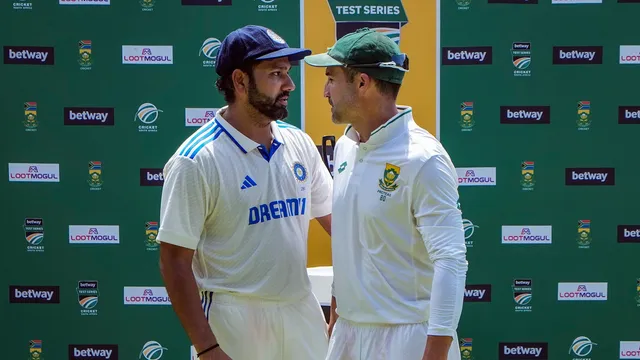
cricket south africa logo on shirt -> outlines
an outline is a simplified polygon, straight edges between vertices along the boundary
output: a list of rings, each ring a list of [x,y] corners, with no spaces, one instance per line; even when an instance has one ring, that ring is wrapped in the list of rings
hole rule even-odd
[[[400,173],[400,167],[387,163],[384,171],[383,176],[379,181],[379,186],[382,190],[390,192],[395,190],[398,188],[398,184],[395,183],[398,178]]]

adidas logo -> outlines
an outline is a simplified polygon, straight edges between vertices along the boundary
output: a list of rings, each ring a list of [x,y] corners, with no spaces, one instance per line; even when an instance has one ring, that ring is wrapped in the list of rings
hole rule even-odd
[[[241,189],[247,189],[258,185],[256,183],[251,177],[247,176],[245,176]]]

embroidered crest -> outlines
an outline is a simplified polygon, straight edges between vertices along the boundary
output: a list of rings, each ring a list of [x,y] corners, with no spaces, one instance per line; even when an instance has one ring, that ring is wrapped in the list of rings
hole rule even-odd
[[[398,188],[398,184],[396,182],[399,176],[400,172],[400,167],[387,163],[383,174],[383,178],[379,179],[379,186],[382,190],[391,192]]]

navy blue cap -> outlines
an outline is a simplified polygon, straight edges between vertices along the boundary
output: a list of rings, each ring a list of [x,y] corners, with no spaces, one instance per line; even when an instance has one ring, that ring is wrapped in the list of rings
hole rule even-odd
[[[261,26],[253,25],[247,25],[228,34],[222,42],[216,57],[216,73],[221,76],[228,75],[238,68],[245,62],[249,60],[266,60],[284,57],[288,57],[290,61],[298,61],[311,54],[311,50],[300,48],[290,48],[283,38],[282,38],[270,29]]]

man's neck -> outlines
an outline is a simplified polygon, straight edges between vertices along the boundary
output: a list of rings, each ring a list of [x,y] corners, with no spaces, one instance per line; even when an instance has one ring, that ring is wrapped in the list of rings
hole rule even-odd
[[[270,125],[259,125],[262,123],[266,123],[266,119],[257,119],[256,116],[263,116],[260,114],[252,114],[239,106],[229,105],[225,111],[221,115],[228,123],[241,133],[250,139],[264,146],[269,151],[273,138]]]
[[[364,107],[362,108],[372,110],[368,111],[356,121],[352,122],[351,124],[356,132],[358,133],[361,143],[366,143],[370,138],[372,132],[393,117],[399,113],[396,103],[385,103],[378,106]]]

